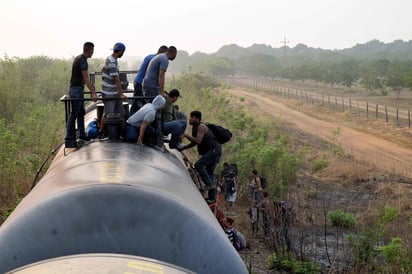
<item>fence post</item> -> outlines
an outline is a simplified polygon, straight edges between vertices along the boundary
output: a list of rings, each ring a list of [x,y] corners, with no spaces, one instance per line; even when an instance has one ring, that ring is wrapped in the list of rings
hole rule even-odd
[[[368,102],[366,102],[366,117],[368,120]]]
[[[408,126],[410,129],[411,125],[410,112],[410,110],[408,110]]]
[[[399,127],[399,110],[397,107],[396,112],[396,126]]]
[[[385,104],[385,117],[387,124],[388,122],[388,116],[387,107]]]
[[[350,113],[352,113],[352,105],[351,98],[349,98],[349,105]]]
[[[345,109],[344,98],[342,96],[342,110],[344,113]]]
[[[375,117],[375,119],[378,119],[378,104],[376,104]]]

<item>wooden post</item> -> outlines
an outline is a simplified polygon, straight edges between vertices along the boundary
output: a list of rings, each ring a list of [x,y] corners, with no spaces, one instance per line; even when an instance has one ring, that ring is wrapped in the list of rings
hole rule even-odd
[[[366,102],[366,117],[368,120],[368,102]]]
[[[375,117],[375,119],[378,119],[378,104],[376,104]]]
[[[385,117],[387,123],[388,121],[388,116],[387,107],[385,104]]]
[[[396,126],[399,127],[399,110],[397,107],[396,112]]]

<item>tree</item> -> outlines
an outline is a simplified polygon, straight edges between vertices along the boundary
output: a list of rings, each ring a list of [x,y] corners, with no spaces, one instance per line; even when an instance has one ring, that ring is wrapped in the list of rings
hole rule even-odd
[[[397,98],[398,99],[400,98],[400,94],[403,87],[405,87],[405,83],[404,78],[399,74],[394,74],[396,73],[392,74],[386,79],[385,84],[394,91],[396,92]]]
[[[369,74],[364,76],[360,83],[364,87],[371,93],[378,89],[380,89],[383,87],[382,80],[382,79],[373,74]]]
[[[230,75],[234,74],[234,69],[232,61],[226,58],[212,58],[207,61],[207,70],[209,74],[216,76],[221,76]]]

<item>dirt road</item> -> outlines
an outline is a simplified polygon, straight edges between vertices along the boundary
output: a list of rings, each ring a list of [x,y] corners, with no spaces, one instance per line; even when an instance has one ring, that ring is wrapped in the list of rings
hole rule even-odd
[[[340,132],[337,138],[338,144],[348,153],[356,159],[368,162],[383,170],[408,177],[412,179],[411,161],[412,163],[412,150],[390,142],[382,138],[341,125],[328,122],[317,119],[295,110],[277,101],[277,97],[254,91],[249,91],[236,88],[233,88],[228,91],[231,95],[245,98],[244,104],[255,111],[264,112],[275,118],[279,118],[283,122],[289,123],[298,128],[308,133],[326,140],[330,140],[332,136],[332,132],[340,127]]]

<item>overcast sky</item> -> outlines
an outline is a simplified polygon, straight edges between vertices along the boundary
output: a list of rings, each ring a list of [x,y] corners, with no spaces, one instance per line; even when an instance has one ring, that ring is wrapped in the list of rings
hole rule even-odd
[[[412,0],[256,0],[252,1],[232,0],[171,0],[167,1],[157,0],[20,0],[2,0],[0,7],[0,22],[1,30],[0,59],[6,54],[10,57],[26,57],[36,55],[44,55],[59,58],[70,58],[81,53],[84,41],[91,41],[95,43],[95,58],[103,58],[110,54],[113,44],[118,41],[123,42],[126,46],[126,55],[143,57],[150,53],[155,52],[160,45],[174,45],[180,50],[186,50],[191,54],[197,51],[208,53],[216,52],[221,46],[233,43],[243,47],[248,47],[255,43],[264,44],[277,48],[282,47],[284,38],[288,41],[287,46],[293,47],[300,43],[311,47],[327,49],[339,49],[346,48],[375,39],[388,43],[398,39],[406,41],[412,40]]]

